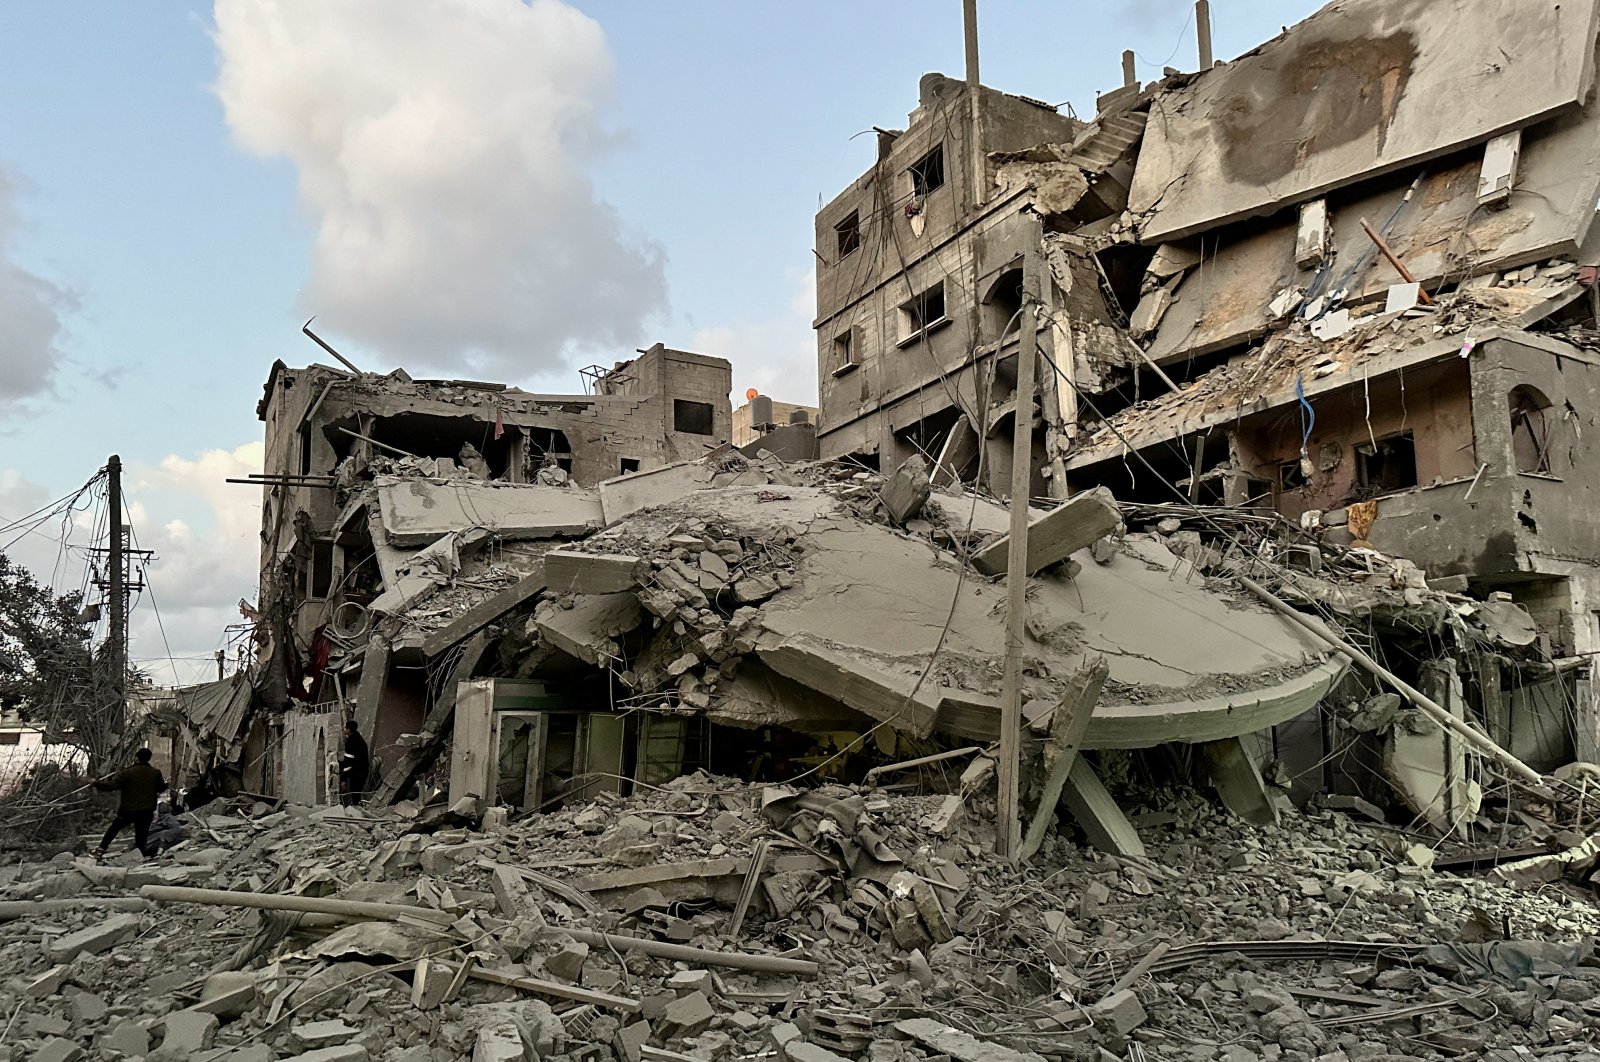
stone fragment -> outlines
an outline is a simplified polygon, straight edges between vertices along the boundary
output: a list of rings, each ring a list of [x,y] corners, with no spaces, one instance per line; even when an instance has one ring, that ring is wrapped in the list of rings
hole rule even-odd
[[[844,1057],[817,1045],[804,1040],[796,1040],[789,1043],[784,1050],[785,1057],[791,1062],[849,1062]]]
[[[115,1052],[127,1058],[137,1058],[150,1053],[150,1036],[144,1026],[133,1020],[124,1020],[111,1027],[99,1040],[97,1046],[101,1052]]]
[[[249,973],[237,971],[226,971],[213,974],[208,977],[202,989],[200,1001],[192,1009],[224,1018],[238,1017],[254,1008],[257,1002],[255,980]]]
[[[180,1010],[167,1015],[163,1022],[163,1035],[160,1047],[163,1054],[180,1058],[184,1055],[206,1050],[211,1047],[219,1027],[217,1016],[192,1010]]]
[[[891,521],[900,526],[920,514],[931,493],[931,485],[926,461],[918,455],[913,455],[900,465],[896,471],[886,479],[881,489],[880,497]]]
[[[710,970],[688,970],[675,972],[667,981],[667,988],[681,997],[696,992],[711,994],[714,989]]]
[[[51,1037],[31,1055],[32,1062],[77,1062],[84,1058],[84,1051],[76,1042],[59,1037]]]
[[[51,943],[49,949],[51,957],[59,961],[71,959],[81,954],[96,955],[108,950],[137,932],[139,925],[139,917],[132,914],[118,914],[99,923],[61,937]]]
[[[316,1049],[286,1058],[281,1062],[369,1062],[370,1056],[366,1047],[358,1043]]]
[[[752,605],[764,601],[777,593],[780,588],[778,582],[772,577],[764,574],[739,579],[734,584],[735,601],[742,605]]]
[[[23,992],[24,998],[32,1000],[44,999],[59,992],[65,983],[70,969],[68,965],[62,964],[51,968],[28,983]]]
[[[545,960],[545,968],[548,973],[557,978],[574,983],[580,980],[585,962],[589,953],[589,945],[569,939],[559,951]]]
[[[1097,1026],[1113,1028],[1119,1035],[1126,1035],[1147,1021],[1147,1014],[1141,1002],[1131,989],[1124,989],[1100,999],[1090,1009],[1090,1014]]]
[[[105,1001],[98,995],[88,992],[80,992],[72,996],[69,1006],[74,1024],[80,1026],[98,1023],[106,1014],[109,1008]]]
[[[1079,917],[1084,919],[1097,917],[1103,906],[1110,898],[1110,889],[1103,882],[1095,881],[1085,886],[1079,905]]]
[[[647,1020],[638,1020],[619,1029],[612,1042],[619,1056],[626,1062],[642,1062],[642,1048],[651,1041],[651,1027]]]
[[[479,1028],[471,1058],[473,1062],[519,1062],[530,1057],[517,1025],[511,1018],[507,1017],[502,1020]]]
[[[671,1039],[695,1035],[707,1027],[715,1016],[715,1012],[704,992],[695,992],[676,999],[665,1007],[662,1013],[659,1031],[663,1039]]]
[[[337,1018],[298,1024],[291,1027],[291,1036],[303,1047],[307,1049],[329,1047],[346,1044],[357,1036],[361,1029],[347,1025]]]

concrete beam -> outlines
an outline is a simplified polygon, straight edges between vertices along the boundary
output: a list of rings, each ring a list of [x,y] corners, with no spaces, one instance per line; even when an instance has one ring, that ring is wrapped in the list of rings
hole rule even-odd
[[[447,626],[427,636],[422,643],[422,652],[425,657],[431,659],[481,630],[546,589],[547,585],[542,564],[516,583],[464,612]]]
[[[1035,813],[1024,834],[1018,858],[1025,862],[1038,852],[1049,825],[1054,821],[1058,803],[1093,715],[1094,707],[1110,669],[1102,657],[1085,666],[1069,679],[1066,690],[1054,709],[1049,738],[1044,749],[1047,771]]]
[[[1106,487],[1097,487],[1069,499],[1056,509],[1031,523],[1028,530],[1027,572],[1031,575],[1064,559],[1100,539],[1121,529],[1122,520],[1113,495]],[[998,575],[1006,570],[1009,535],[1006,535],[973,557],[973,565],[984,574]]]
[[[615,638],[639,627],[644,622],[645,614],[637,596],[631,592],[599,595],[579,595],[570,609],[550,602],[542,603],[533,623],[543,640],[575,658],[598,667],[607,667],[622,654]]]
[[[1074,759],[1062,796],[1068,809],[1085,833],[1092,846],[1103,852],[1124,857],[1145,857],[1146,850],[1134,827],[1108,792],[1089,763],[1081,757]]]
[[[545,554],[543,559],[546,582],[551,590],[559,593],[610,594],[630,590],[640,585],[640,557],[627,555],[582,553],[568,550],[556,550]]]
[[[1223,804],[1229,811],[1248,822],[1259,826],[1277,825],[1278,812],[1257,765],[1240,737],[1232,737],[1202,744],[1201,748],[1210,773],[1211,780]]]

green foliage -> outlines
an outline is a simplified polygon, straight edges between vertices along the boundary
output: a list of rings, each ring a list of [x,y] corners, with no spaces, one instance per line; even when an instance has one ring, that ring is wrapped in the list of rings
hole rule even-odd
[[[95,684],[93,655],[89,643],[91,629],[81,616],[81,597],[75,593],[58,596],[48,587],[40,584],[29,571],[0,553],[0,708],[19,710],[27,719],[49,721],[65,695],[69,700],[74,689],[85,693]]]

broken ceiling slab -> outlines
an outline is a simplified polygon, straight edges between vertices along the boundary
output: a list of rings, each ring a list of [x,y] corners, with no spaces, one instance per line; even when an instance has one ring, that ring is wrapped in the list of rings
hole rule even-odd
[[[507,539],[543,538],[584,535],[603,525],[600,499],[595,491],[528,484],[492,483],[468,479],[437,481],[414,478],[381,477],[375,481],[384,529],[391,544],[398,546],[425,545],[461,528],[486,528]]]
[[[1156,244],[1243,218],[1269,214],[1361,179],[1413,165],[1574,109],[1586,98],[1593,80],[1597,0],[1344,0],[1324,9],[1253,52],[1153,101],[1139,155],[1128,208],[1139,218],[1142,241]]]
[[[766,642],[757,648],[759,658],[772,670],[915,738],[927,738],[932,732],[939,715],[940,697],[936,685],[874,667],[859,655],[822,644],[820,639],[798,635]]]
[[[638,596],[630,592],[598,595],[580,594],[574,598],[570,608],[548,601],[541,604],[535,615],[534,625],[543,640],[571,656],[598,667],[606,667],[622,656],[617,639],[641,626],[645,618]]]
[[[602,482],[599,487],[600,501],[605,524],[612,524],[639,510],[673,501],[688,493],[709,487],[715,471],[709,464],[699,461],[690,461],[621,476]]]

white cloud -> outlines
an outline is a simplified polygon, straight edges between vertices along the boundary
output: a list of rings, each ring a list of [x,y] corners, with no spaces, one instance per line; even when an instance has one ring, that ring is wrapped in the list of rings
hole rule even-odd
[[[15,187],[4,171],[0,171],[0,411],[48,390],[63,353],[60,348],[64,314],[76,308],[76,299],[70,292],[19,266],[10,256],[19,221],[14,205]]]
[[[792,294],[782,311],[773,317],[705,327],[696,332],[689,348],[697,352],[729,358],[734,368],[734,404],[739,405],[750,386],[779,401],[810,405],[817,403],[817,362],[815,333],[811,324],[815,311],[815,275],[813,270],[796,271],[787,278]]]
[[[156,553],[145,574],[150,590],[134,609],[130,630],[131,653],[158,682],[193,682],[215,677],[215,666],[204,658],[221,645],[227,625],[239,622],[238,599],[255,600],[260,558],[260,490],[224,481],[262,471],[264,445],[254,441],[231,450],[209,449],[195,456],[167,455],[155,466],[133,464],[126,475],[125,492],[130,499],[129,516],[140,546]],[[174,663],[165,661],[169,648]]]
[[[612,60],[598,24],[560,0],[431,0],[425,3],[364,0],[215,0],[220,73],[216,88],[237,143],[255,155],[287,158],[297,169],[301,199],[317,226],[310,277],[301,295],[305,312],[320,314],[325,327],[418,367],[459,367],[502,378],[559,368],[564,349],[579,353],[636,346],[646,318],[666,308],[666,283],[661,249],[630,230],[597,194],[584,170],[609,144],[596,110],[612,88]]]

